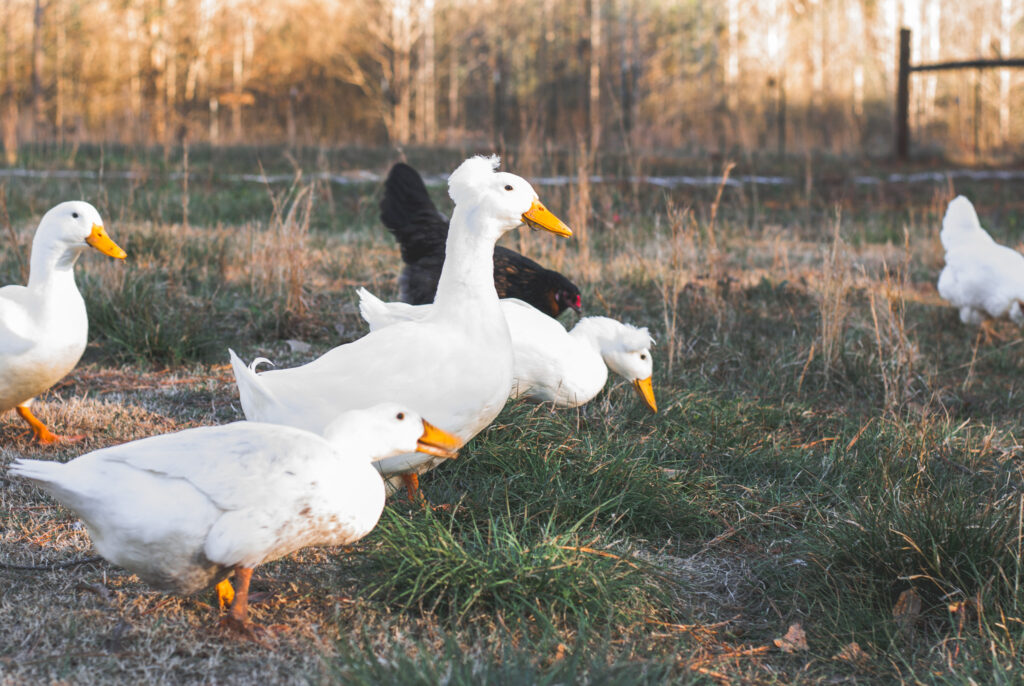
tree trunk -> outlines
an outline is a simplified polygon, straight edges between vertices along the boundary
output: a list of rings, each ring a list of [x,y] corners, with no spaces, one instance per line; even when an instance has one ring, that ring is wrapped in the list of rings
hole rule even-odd
[[[31,84],[32,88],[33,139],[37,142],[42,138],[46,126],[45,107],[42,84],[42,73],[44,66],[43,37],[45,7],[40,0],[35,0],[33,17],[32,62]]]
[[[140,122],[142,115],[142,100],[140,30],[141,25],[140,10],[131,5],[127,11],[129,50],[129,73],[130,107],[134,138],[139,138]]]
[[[411,0],[394,0],[391,15],[391,34],[393,45],[392,81],[390,85],[392,93],[392,125],[388,128],[393,142],[404,145],[410,141],[411,93],[411,60],[413,43],[412,28],[412,13]]]
[[[54,122],[57,141],[63,145],[65,124],[66,84],[64,76],[67,47],[66,24],[70,15],[65,3],[58,3],[56,11],[55,24],[56,40],[55,63],[54,67],[55,75],[55,109]]]
[[[449,74],[448,93],[448,142],[453,143],[455,139],[455,134],[459,126],[459,70],[457,41],[451,41],[448,46],[449,54],[449,63],[448,70]],[[454,24],[449,30],[454,32]]]
[[[4,64],[5,81],[3,94],[2,133],[5,161],[8,166],[12,166],[17,162],[18,142],[18,95],[16,87],[17,80],[12,30],[13,18],[12,0],[6,0],[3,32],[5,44]]]
[[[600,66],[602,45],[601,16],[601,0],[590,0],[589,25],[589,67],[588,90],[588,134],[591,151],[596,150],[599,142],[601,130],[600,101]]]
[[[175,131],[179,121],[177,106],[177,73],[178,65],[176,45],[177,37],[173,29],[174,24],[166,18],[176,16],[176,5],[175,0],[165,0],[165,19],[163,23],[165,36],[164,40],[166,53],[164,78],[165,84],[163,103],[166,112],[165,117],[168,133],[167,139],[169,143],[172,135],[182,143],[186,133],[182,131]]]
[[[1011,82],[1011,69],[999,69],[999,137],[1001,146],[1008,146],[1010,139],[1010,104]],[[1000,8],[1000,57],[1005,58],[1012,57],[1012,37],[1013,31],[1012,0],[1002,0]]]
[[[153,76],[152,135],[156,142],[160,144],[166,144],[166,68],[167,64],[166,25],[162,4],[158,2],[150,20],[148,32],[151,41],[150,62]]]
[[[295,114],[295,108],[298,97],[298,89],[294,85],[289,88],[286,115],[286,130],[288,146],[293,149],[296,144],[297,128]]]
[[[495,35],[492,40],[491,51],[492,99],[492,144],[496,150],[502,150],[505,143],[505,68],[502,41],[500,35]]]
[[[241,95],[243,87],[244,71],[243,73],[244,40],[241,35],[236,35],[233,52],[232,69],[232,91],[235,96],[231,102],[232,125],[231,136],[236,143],[242,140],[242,106]]]

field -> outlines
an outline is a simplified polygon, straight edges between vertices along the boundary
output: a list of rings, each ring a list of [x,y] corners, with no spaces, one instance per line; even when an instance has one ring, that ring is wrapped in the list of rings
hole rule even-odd
[[[967,194],[996,239],[1020,248],[1024,232],[1024,181],[938,176],[937,180],[887,182],[888,169],[829,158],[739,160],[731,176],[780,175],[791,183],[661,187],[629,181],[537,186],[543,201],[578,231],[572,242],[521,230],[503,240],[572,278],[582,288],[585,314],[605,314],[652,329],[659,414],[652,416],[620,379],[580,412],[513,403],[449,465],[422,479],[426,496],[446,511],[390,502],[376,530],[352,549],[314,549],[256,569],[254,619],[271,628],[270,648],[235,640],[218,629],[215,596],[166,597],[103,561],[53,568],[94,554],[76,517],[4,470],[16,456],[68,460],[83,452],[154,434],[242,418],[225,349],[293,367],[365,332],[354,305],[358,284],[388,299],[397,296],[398,250],[377,222],[378,182],[335,183],[314,172],[369,169],[382,174],[394,157],[381,150],[198,149],[191,152],[26,149],[27,167],[57,171],[103,170],[103,174],[0,178],[12,229],[0,254],[0,283],[20,282],[37,217],[60,199],[83,198],[98,205],[112,237],[129,252],[125,263],[85,254],[76,271],[90,314],[90,345],[79,368],[34,406],[55,431],[89,434],[84,442],[44,449],[30,443],[12,412],[0,418],[0,683],[209,682],[474,684],[621,683],[1019,683],[1024,677],[1024,473],[1024,354],[1020,330],[999,322],[986,334],[963,326],[934,290],[943,255],[937,231],[948,200]],[[719,175],[726,161],[664,158],[603,160],[588,170],[611,177],[653,174]],[[540,165],[526,150],[504,167],[536,176],[576,172],[570,155]],[[452,168],[464,151],[412,150],[408,160],[434,174]],[[268,184],[226,175],[262,172],[294,178]],[[443,186],[431,188],[440,207],[451,210]]]

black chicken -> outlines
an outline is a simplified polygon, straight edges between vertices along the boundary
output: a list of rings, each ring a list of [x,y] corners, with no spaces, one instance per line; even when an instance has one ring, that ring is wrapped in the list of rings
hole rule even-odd
[[[381,221],[398,241],[405,266],[399,278],[400,300],[415,305],[433,302],[444,259],[449,220],[434,205],[418,172],[407,164],[397,163],[391,169],[385,183],[384,195],[381,201]],[[569,307],[580,312],[581,298],[578,287],[559,273],[545,268],[518,252],[499,246],[494,251],[494,281],[499,298],[519,298],[554,318]]]

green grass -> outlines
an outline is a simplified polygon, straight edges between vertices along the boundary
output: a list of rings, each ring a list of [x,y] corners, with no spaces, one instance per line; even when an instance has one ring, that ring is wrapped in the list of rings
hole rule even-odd
[[[1022,338],[1019,329],[999,324],[1002,340],[982,341],[935,298],[934,283],[942,257],[936,234],[948,189],[946,183],[855,188],[844,180],[857,173],[884,173],[876,164],[814,158],[814,187],[726,188],[715,229],[708,224],[714,189],[662,190],[609,185],[594,187],[589,263],[572,244],[527,234],[525,250],[580,282],[588,314],[606,314],[652,328],[659,413],[651,416],[626,384],[614,382],[586,409],[566,411],[514,402],[452,462],[423,478],[423,492],[447,511],[423,511],[396,499],[375,531],[351,551],[308,551],[259,569],[253,587],[274,595],[254,610],[257,621],[279,627],[274,651],[229,643],[214,628],[209,596],[168,600],[105,563],[39,574],[0,569],[0,671],[22,681],[139,681],[160,670],[167,680],[377,683],[899,683],[1018,683],[1024,675],[1024,596],[1021,591]],[[5,180],[8,202],[22,249],[41,211],[68,195],[90,199],[108,216],[110,233],[130,254],[124,264],[90,253],[77,267],[90,315],[90,348],[68,383],[39,399],[39,412],[59,430],[91,434],[86,443],[44,451],[22,441],[14,418],[0,419],[0,463],[24,455],[67,460],[86,450],[188,426],[240,418],[225,349],[296,365],[366,331],[353,307],[356,284],[393,298],[400,261],[391,240],[376,224],[377,185],[238,184],[220,173],[294,170],[281,148],[190,150],[189,225],[185,227],[180,151],[82,147],[79,151],[28,149],[26,160],[39,167],[147,171],[147,180]],[[90,554],[88,541],[71,516],[0,470],[0,561],[43,562]],[[825,364],[821,328],[826,261],[838,206],[848,277],[834,360]],[[1013,184],[958,182],[997,237],[1018,244],[1024,220]],[[294,152],[302,170],[385,169],[393,155],[383,150],[312,149]],[[645,172],[717,174],[718,163],[667,156],[645,161]],[[803,176],[805,161],[750,158],[741,172]],[[810,650],[790,656],[774,646],[795,621],[805,629]],[[410,161],[440,172],[463,152],[410,150]],[[892,615],[901,593],[913,588],[921,611],[904,627]],[[548,207],[563,214],[571,204],[571,186],[539,189]],[[16,254],[0,252],[0,278],[21,280]],[[668,203],[694,212],[672,235]],[[306,194],[314,198],[307,220],[288,214]],[[855,662],[836,655],[854,640],[867,656]],[[310,342],[310,352],[291,352],[286,338]],[[610,156],[600,171],[617,174],[623,161]],[[567,167],[567,157],[556,154],[548,172]],[[664,287],[679,278],[678,297]],[[432,189],[444,211],[444,189]]]
[[[579,532],[583,522],[567,529],[542,513],[527,519],[507,513],[493,513],[485,521],[416,511],[410,518],[388,510],[379,526],[378,542],[370,556],[374,579],[367,588],[368,597],[378,597],[390,606],[442,615],[458,624],[472,615],[499,613],[510,620],[576,626],[581,622],[597,625],[633,623],[657,614],[656,608],[664,602],[643,563],[624,551],[612,552],[605,549],[608,542]]]

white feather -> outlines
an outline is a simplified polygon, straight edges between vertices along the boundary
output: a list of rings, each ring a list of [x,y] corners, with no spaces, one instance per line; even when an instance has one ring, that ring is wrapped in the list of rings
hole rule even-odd
[[[959,196],[950,203],[943,221],[941,239],[945,249],[945,265],[939,277],[937,287],[940,295],[958,309],[962,322],[970,324],[980,324],[986,316],[996,318],[1008,317],[1017,324],[1024,324],[1024,316],[1021,312],[1021,304],[1024,300],[1024,256],[1013,249],[997,244],[981,226],[973,206],[965,197]]]

